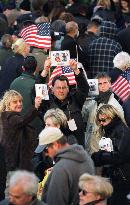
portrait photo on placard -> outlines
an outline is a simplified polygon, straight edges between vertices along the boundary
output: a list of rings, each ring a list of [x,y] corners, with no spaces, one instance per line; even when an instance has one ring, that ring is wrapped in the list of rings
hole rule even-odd
[[[95,96],[99,94],[98,85],[98,79],[87,79],[89,86],[89,91],[88,95],[91,96]]]
[[[67,50],[63,51],[50,51],[51,65],[52,66],[69,66],[70,56],[70,52]]]
[[[36,96],[38,96],[45,100],[49,100],[49,98],[47,86],[46,84],[35,84],[35,88]]]

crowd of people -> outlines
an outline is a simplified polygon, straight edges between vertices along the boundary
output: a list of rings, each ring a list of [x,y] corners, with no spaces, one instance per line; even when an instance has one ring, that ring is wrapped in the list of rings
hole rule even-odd
[[[0,205],[5,205],[9,204],[16,205],[118,205],[129,205],[130,179],[130,108],[130,48],[129,44],[130,24],[130,4],[129,0],[97,0],[87,1],[70,0],[66,1],[62,0],[2,0],[0,3],[0,183]],[[43,48],[41,42],[32,45],[32,41],[35,30],[31,30],[28,36],[24,31],[33,27],[39,29],[42,24],[48,25],[46,33],[48,36]],[[70,58],[68,65],[53,66],[51,56],[51,51],[56,51],[58,56],[61,51],[69,51]],[[96,86],[91,89],[89,79],[94,80]],[[47,40],[51,38],[51,48],[48,48]],[[47,90],[40,91],[43,85],[47,85]],[[44,26],[42,31],[37,31],[37,35],[43,35]],[[64,62],[67,57],[64,52]],[[92,90],[95,89],[95,93],[91,93]],[[32,39],[28,41],[30,35]]]

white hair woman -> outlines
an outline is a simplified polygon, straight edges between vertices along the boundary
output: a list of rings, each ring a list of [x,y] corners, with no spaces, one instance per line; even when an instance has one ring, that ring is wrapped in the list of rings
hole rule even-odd
[[[123,71],[125,71],[130,65],[130,55],[126,52],[123,51],[119,53],[114,57],[113,61],[114,65],[114,67],[119,69]]]
[[[118,96],[118,99],[116,100],[120,101],[120,104],[122,104],[124,100],[128,97],[128,95],[125,91],[125,86],[124,88],[123,83],[119,83],[122,82],[121,79],[126,81],[124,82],[126,83],[127,81],[126,80],[130,81],[129,80],[129,74],[130,70],[129,72],[130,66],[130,55],[128,53],[121,51],[123,52],[118,53],[114,58],[113,60],[114,68],[110,71],[109,75],[111,78],[112,87],[112,91]],[[118,88],[120,88],[120,92],[119,93]]]
[[[113,191],[113,188],[111,184],[108,179],[100,176],[93,175],[87,174],[89,173],[84,173],[84,174],[80,176],[79,181],[79,186],[80,190],[79,197],[80,200],[79,205],[95,204],[100,205],[107,205],[107,200],[111,195]]]
[[[118,204],[119,205],[124,205],[128,204],[126,197],[126,196],[129,192],[130,188],[130,150],[129,152],[130,144],[130,131],[125,122],[120,116],[118,112],[116,110],[112,105],[104,105],[97,110],[97,115],[96,117],[97,123],[100,127],[102,134],[106,139],[107,144],[105,146],[101,147],[99,151],[92,154],[92,159],[94,160],[95,166],[104,166],[103,171],[104,176],[108,177],[111,179],[114,190],[113,194],[110,200],[112,205]],[[107,149],[106,147],[110,147],[112,149]]]

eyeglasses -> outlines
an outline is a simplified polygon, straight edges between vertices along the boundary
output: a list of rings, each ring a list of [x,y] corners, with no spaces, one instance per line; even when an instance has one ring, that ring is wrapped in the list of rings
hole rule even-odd
[[[69,88],[66,86],[62,87],[55,87],[56,90],[64,90]]]
[[[83,189],[80,189],[79,192],[81,192],[83,196],[85,196],[89,193],[93,193],[94,192],[89,192]]]
[[[109,121],[107,120],[111,118],[109,118],[102,118],[97,120],[100,122],[106,122]]]

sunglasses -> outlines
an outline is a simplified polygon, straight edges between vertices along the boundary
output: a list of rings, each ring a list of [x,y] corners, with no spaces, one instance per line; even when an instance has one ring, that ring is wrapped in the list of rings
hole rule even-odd
[[[81,189],[78,191],[81,192],[83,196],[85,196],[89,193],[93,193],[94,192],[89,192],[85,190]]]
[[[98,119],[99,122],[107,122],[108,118],[104,119],[105,118]]]

